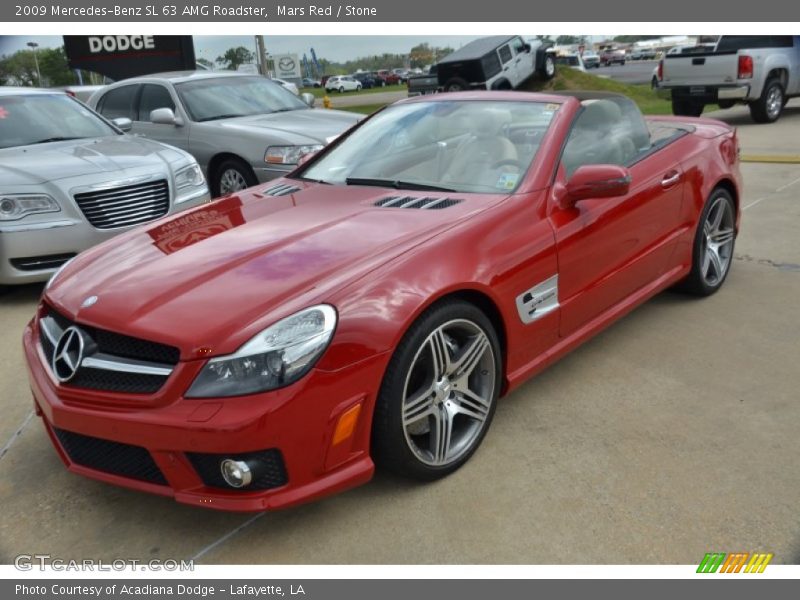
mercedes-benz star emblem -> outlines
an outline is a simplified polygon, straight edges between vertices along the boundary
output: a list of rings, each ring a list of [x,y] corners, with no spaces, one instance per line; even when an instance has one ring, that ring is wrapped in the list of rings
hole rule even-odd
[[[52,368],[56,377],[61,383],[65,383],[71,380],[79,368],[83,359],[84,347],[84,341],[83,336],[79,329],[73,326],[68,328],[63,332],[56,345],[52,360]]]
[[[98,297],[95,295],[88,297],[82,302],[81,307],[82,308],[87,308],[92,306],[98,301]]]

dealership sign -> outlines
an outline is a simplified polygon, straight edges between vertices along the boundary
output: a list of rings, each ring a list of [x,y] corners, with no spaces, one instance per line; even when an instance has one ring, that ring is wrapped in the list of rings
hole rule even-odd
[[[273,56],[274,61],[276,77],[283,79],[299,79],[302,77],[301,68],[301,63],[297,54],[283,54]]]
[[[126,35],[92,35],[90,36],[64,36],[64,46],[70,68],[96,72],[115,80],[172,70],[195,69],[195,57],[192,36]]]

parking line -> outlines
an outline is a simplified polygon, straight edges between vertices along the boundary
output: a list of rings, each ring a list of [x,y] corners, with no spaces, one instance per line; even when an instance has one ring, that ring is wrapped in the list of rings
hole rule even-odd
[[[755,163],[770,163],[793,164],[800,164],[800,155],[776,155],[740,154],[740,162]]]
[[[207,546],[202,549],[191,558],[192,561],[197,560],[238,533],[248,527],[257,520],[266,515],[266,511],[256,515],[243,523]]]
[[[27,416],[19,427],[0,451],[0,461],[4,457],[13,444],[22,432],[33,417],[34,415],[33,409]]]
[[[784,191],[790,187],[800,182],[800,178],[798,178],[776,189],[768,195],[761,197],[743,207],[742,211],[746,210],[754,206],[776,194]]]

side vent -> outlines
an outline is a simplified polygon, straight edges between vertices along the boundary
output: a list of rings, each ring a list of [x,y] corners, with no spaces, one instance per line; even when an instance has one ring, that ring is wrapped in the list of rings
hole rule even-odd
[[[292,194],[301,191],[301,188],[290,184],[278,184],[264,190],[264,194],[271,196],[282,196]]]
[[[418,209],[431,210],[435,210],[444,209],[459,204],[463,200],[447,198],[422,197],[402,196],[389,196],[381,199],[375,202],[374,206],[386,208]]]

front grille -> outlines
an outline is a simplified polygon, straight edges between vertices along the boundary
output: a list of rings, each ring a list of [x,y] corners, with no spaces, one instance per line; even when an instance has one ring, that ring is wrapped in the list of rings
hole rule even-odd
[[[162,365],[175,366],[179,359],[179,349],[171,346],[132,337],[97,328],[75,323],[48,306],[43,317],[51,317],[62,331],[71,326],[78,326],[84,334],[90,338],[96,347],[96,352],[118,358],[129,359]],[[93,368],[81,366],[70,380],[62,385],[72,387],[121,393],[152,394],[161,389],[170,375],[159,375]],[[48,360],[52,359],[55,348],[40,324],[40,341],[44,353]]]
[[[67,254],[48,255],[32,257],[16,258],[10,259],[11,265],[16,269],[24,271],[32,271],[58,268],[75,256],[75,253],[65,253]]]
[[[100,352],[116,356],[150,362],[174,365],[178,363],[180,354],[179,348],[155,342],[145,340],[81,324],[79,326],[97,345]],[[76,324],[48,306],[46,315],[54,318],[62,330]]]
[[[125,186],[104,190],[75,194],[74,198],[79,207],[90,223],[98,229],[107,229],[130,226],[151,221],[165,215],[169,209],[169,188],[166,180],[159,180],[145,183]]]
[[[220,463],[225,459],[230,459],[240,461],[246,461],[257,460],[262,464],[263,474],[242,490],[260,490],[276,488],[285,485],[288,481],[284,463],[281,452],[276,448],[248,453],[232,454],[217,454],[187,453],[187,457],[206,486],[227,489],[234,489],[226,483],[221,473]]]
[[[444,209],[459,204],[462,200],[443,197],[425,197],[403,196],[390,196],[381,199],[375,202],[373,206],[385,208],[420,209],[427,210],[437,210]]]
[[[162,485],[167,485],[166,479],[148,451],[141,447],[78,434],[53,427],[53,431],[70,460],[79,465],[95,470]]]

